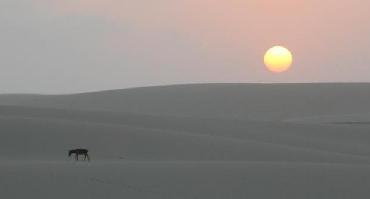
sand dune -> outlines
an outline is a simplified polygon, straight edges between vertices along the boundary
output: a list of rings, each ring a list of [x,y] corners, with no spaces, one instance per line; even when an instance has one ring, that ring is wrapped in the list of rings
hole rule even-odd
[[[370,171],[368,167],[348,165],[331,165],[298,163],[294,164],[276,163],[221,162],[129,162],[96,162],[89,164],[82,164],[59,162],[46,163],[42,162],[29,162],[25,163],[15,162],[0,165],[1,175],[1,194],[7,198],[54,198],[58,199],[71,198],[116,198],[165,199],[212,198],[216,199],[233,198],[274,198],[278,199],[295,198],[313,199],[318,198],[331,198],[339,199],[356,198],[365,199],[370,193],[368,186],[370,182]]]
[[[370,194],[368,187],[370,180],[370,127],[367,123],[370,110],[370,84],[298,84],[276,85],[213,84],[209,85],[186,85],[144,88],[56,96],[32,95],[0,95],[0,196],[7,198],[177,198],[316,198],[368,198]],[[76,162],[67,157],[67,150],[76,147],[89,148],[92,158],[92,162]]]
[[[237,118],[253,120],[275,120],[294,119],[302,117],[307,117],[329,115],[341,115],[370,113],[370,84],[362,84],[358,83],[348,84],[333,83],[331,84],[217,84],[183,85],[153,87],[106,91],[58,96],[28,95],[8,95],[0,96],[0,105],[20,105],[41,107],[74,109],[87,110],[99,110],[135,113],[140,114],[161,115],[222,118]]]

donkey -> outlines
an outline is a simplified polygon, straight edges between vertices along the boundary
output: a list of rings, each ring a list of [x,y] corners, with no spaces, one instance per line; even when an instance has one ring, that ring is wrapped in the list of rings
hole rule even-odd
[[[69,158],[73,153],[75,156],[75,160],[78,161],[78,156],[80,155],[84,155],[84,160],[88,159],[86,160],[90,161],[90,158],[88,154],[88,150],[86,149],[71,149],[73,150],[69,150],[68,155]]]

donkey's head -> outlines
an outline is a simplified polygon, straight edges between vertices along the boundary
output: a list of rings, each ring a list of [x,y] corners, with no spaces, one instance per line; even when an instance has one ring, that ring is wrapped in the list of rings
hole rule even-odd
[[[74,150],[69,150],[68,155],[69,158],[72,154],[73,152],[74,154]]]

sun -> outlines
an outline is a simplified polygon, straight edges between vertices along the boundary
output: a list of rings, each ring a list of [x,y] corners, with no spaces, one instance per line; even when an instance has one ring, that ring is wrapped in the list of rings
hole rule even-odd
[[[264,62],[267,68],[271,71],[276,73],[280,73],[289,70],[293,62],[293,57],[291,52],[286,48],[282,46],[274,46],[267,51],[264,56]]]

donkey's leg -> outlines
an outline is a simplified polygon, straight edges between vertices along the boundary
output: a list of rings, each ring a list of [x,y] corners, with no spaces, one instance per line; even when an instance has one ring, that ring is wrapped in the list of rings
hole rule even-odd
[[[76,161],[78,161],[78,153],[76,153],[75,156]]]
[[[86,153],[87,160],[90,161],[90,156],[87,154]]]

